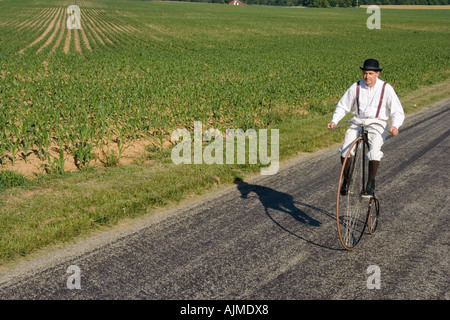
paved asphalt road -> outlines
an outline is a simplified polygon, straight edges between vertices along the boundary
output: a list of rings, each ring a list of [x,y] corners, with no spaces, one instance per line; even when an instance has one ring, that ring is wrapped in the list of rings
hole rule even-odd
[[[286,300],[315,299],[450,299],[449,265],[449,212],[450,100],[446,100],[407,117],[399,136],[388,138],[384,147],[385,157],[380,167],[377,181],[381,203],[381,224],[375,236],[365,235],[355,251],[349,252],[342,249],[337,237],[335,218],[335,197],[339,160],[336,147],[300,157],[285,165],[275,176],[261,176],[211,195],[194,203],[152,216],[131,226],[108,232],[29,262],[0,275],[0,299],[186,299],[190,301],[198,299]],[[78,273],[66,272],[72,264],[79,268],[81,289],[68,290],[67,279]],[[368,284],[374,284],[377,275],[380,281],[380,289],[369,289]],[[378,266],[379,273],[368,272],[369,266]],[[70,278],[71,285],[78,282]]]

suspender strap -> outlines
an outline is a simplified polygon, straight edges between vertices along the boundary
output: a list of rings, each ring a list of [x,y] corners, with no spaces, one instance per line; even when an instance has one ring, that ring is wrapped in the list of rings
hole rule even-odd
[[[385,81],[382,88],[382,90],[379,103],[376,115],[376,118],[378,118],[380,111],[384,96],[385,87],[387,83]]]
[[[359,101],[360,85],[358,80],[356,83],[357,84],[356,91],[356,99],[357,113],[359,116],[360,111],[359,110]]]
[[[376,118],[378,118],[382,104],[384,96],[385,89],[387,82],[384,82],[382,88],[382,90],[378,107],[377,109]],[[359,116],[360,112],[359,96],[360,94],[360,86],[359,81],[355,84],[357,84],[356,91],[356,101],[357,113]]]

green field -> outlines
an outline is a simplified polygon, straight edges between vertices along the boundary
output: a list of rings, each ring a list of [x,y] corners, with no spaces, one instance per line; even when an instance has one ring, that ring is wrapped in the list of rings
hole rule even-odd
[[[124,217],[140,216],[152,208],[163,206],[219,184],[226,184],[256,169],[251,166],[194,166],[179,168],[170,163],[170,133],[177,128],[193,129],[194,121],[202,121],[206,129],[212,127],[220,129],[280,128],[280,156],[285,159],[300,152],[310,152],[340,141],[342,136],[329,134],[325,128],[339,98],[350,85],[361,77],[359,68],[366,58],[377,58],[383,67],[382,78],[393,85],[408,111],[449,94],[447,85],[430,95],[417,93],[425,87],[448,82],[450,66],[450,10],[381,10],[381,30],[368,30],[366,9],[352,8],[309,9],[253,6],[240,7],[215,4],[137,1],[99,1],[1,0],[0,5],[0,160],[4,174],[0,180],[0,261],[27,254],[48,244],[66,240],[104,225],[114,224]],[[66,25],[68,5],[78,5],[81,13],[81,29],[68,29]],[[23,185],[17,189],[5,187]]]

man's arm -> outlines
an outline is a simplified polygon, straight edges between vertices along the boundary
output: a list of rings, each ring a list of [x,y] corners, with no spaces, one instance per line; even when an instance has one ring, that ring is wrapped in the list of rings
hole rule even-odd
[[[346,114],[351,111],[355,101],[356,83],[349,88],[341,98],[337,105],[331,121],[331,122],[326,125],[329,130],[333,129]]]
[[[395,136],[399,133],[399,129],[402,124],[403,124],[405,117],[404,111],[401,103],[395,91],[392,86],[389,86],[389,99],[387,102],[390,109],[390,113],[392,120],[392,124],[389,130],[390,133]]]

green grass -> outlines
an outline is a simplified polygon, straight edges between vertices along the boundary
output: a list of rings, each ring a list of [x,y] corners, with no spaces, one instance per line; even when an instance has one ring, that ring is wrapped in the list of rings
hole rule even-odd
[[[0,1],[0,153],[4,166],[10,165],[12,149],[17,142],[15,161],[19,163],[27,141],[32,140],[30,148],[40,154],[53,173],[25,181],[19,175],[5,174],[1,181],[7,187],[0,191],[0,264],[54,243],[66,242],[104,226],[113,226],[124,219],[138,217],[216,187],[233,183],[234,179],[259,172],[260,165],[192,165],[176,166],[170,162],[170,151],[159,148],[175,128],[187,128],[191,131],[195,120],[218,129],[276,128],[280,130],[280,158],[285,160],[302,152],[313,152],[342,141],[343,131],[331,134],[325,129],[337,101],[351,83],[361,78],[359,67],[368,56],[378,58],[383,66],[382,78],[393,84],[408,111],[416,110],[425,104],[448,95],[448,86],[427,89],[449,80],[449,12],[445,10],[382,10],[381,30],[366,29],[367,14],[364,9],[299,9],[249,6],[237,8],[232,6],[209,4],[130,1],[95,1],[96,8],[81,8],[81,13],[103,26],[104,46],[90,28],[86,28],[92,51],[82,42],[82,56],[72,47],[66,55],[61,44],[52,54],[53,43],[40,52],[36,52],[50,36],[51,31],[37,44],[18,54],[45,30],[18,29],[18,24],[37,15],[29,8],[58,7],[59,1]],[[131,166],[117,166],[119,153],[110,154],[105,167],[93,168],[88,165],[94,148],[107,144],[129,143],[138,138],[156,142]],[[58,154],[49,155],[50,145],[57,146],[69,157],[64,161],[81,160],[79,172],[58,175]],[[113,25],[134,27],[138,32],[113,31]]]

